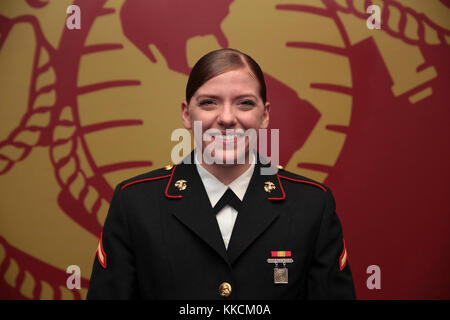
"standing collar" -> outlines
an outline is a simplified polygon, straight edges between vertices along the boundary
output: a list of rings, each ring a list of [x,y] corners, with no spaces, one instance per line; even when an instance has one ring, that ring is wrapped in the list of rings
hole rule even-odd
[[[178,164],[174,166],[170,175],[168,183],[165,190],[165,194],[167,198],[180,199],[186,196],[189,197],[196,193],[202,189],[209,195],[205,184],[199,181],[203,180],[200,176],[201,169],[207,170],[199,166],[201,168],[196,170],[195,149]],[[252,188],[257,188],[258,197],[263,197],[272,200],[282,200],[286,197],[280,181],[280,177],[277,173],[266,175],[262,173],[263,169],[271,166],[257,153],[255,153],[255,162],[243,175],[250,175],[249,183],[245,182],[246,187],[244,191],[243,202]],[[242,192],[236,191],[241,187],[235,188],[235,184],[238,185],[244,184],[245,179],[242,175],[236,180],[229,185],[239,198]],[[265,184],[270,184],[274,187],[272,192],[265,192]],[[185,188],[178,188],[176,184],[185,182]],[[218,195],[218,200],[226,189],[226,185],[224,191]],[[212,204],[214,199],[209,199]],[[218,180],[208,172],[213,178]]]

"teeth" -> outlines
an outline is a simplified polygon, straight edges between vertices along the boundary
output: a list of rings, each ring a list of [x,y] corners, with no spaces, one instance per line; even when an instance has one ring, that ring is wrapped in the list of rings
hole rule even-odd
[[[230,135],[216,135],[214,136],[215,138],[224,139],[224,140],[238,138],[242,136],[243,135],[237,134],[234,134]]]

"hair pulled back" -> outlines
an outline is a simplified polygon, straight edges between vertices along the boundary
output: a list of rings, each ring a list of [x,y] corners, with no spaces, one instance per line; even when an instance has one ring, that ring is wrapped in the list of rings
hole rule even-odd
[[[192,97],[198,89],[207,81],[217,76],[226,72],[242,68],[248,67],[254,75],[259,83],[260,89],[260,95],[264,103],[266,103],[266,87],[263,73],[260,67],[256,61],[246,54],[235,49],[228,48],[212,51],[208,53],[198,60],[192,69],[186,87],[186,100],[188,104]]]

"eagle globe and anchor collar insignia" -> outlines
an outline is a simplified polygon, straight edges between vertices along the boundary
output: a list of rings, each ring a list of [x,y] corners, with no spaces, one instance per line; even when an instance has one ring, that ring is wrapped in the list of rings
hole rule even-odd
[[[258,179],[258,185],[262,182],[262,188],[267,199],[272,200],[282,200],[286,199],[286,194],[281,180],[312,185],[321,189],[325,192],[327,192],[326,188],[320,184],[314,181],[285,171],[282,166],[278,165],[274,174],[260,175],[261,179]],[[192,172],[186,168],[186,164],[194,164],[194,151],[184,158],[179,164],[170,164],[164,167],[165,171],[171,173],[156,178],[148,179],[150,180],[164,178],[169,178],[167,186],[165,190],[165,194],[167,198],[183,198],[183,196],[189,187],[192,178]],[[259,155],[257,155],[256,172],[257,173],[264,167],[271,167],[270,163]]]

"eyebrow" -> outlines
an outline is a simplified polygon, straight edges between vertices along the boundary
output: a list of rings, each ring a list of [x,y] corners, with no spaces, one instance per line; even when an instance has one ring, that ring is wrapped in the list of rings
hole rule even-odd
[[[255,99],[257,99],[257,97],[255,95],[251,94],[242,94],[244,95],[240,95],[235,98],[237,99],[247,97],[251,97]]]
[[[199,100],[203,98],[209,98],[216,99],[220,99],[220,97],[215,95],[214,95],[202,94],[204,95],[200,95],[195,98],[198,100]]]
[[[203,94],[198,96],[197,95],[196,99],[199,100],[203,98],[220,99],[221,99],[221,97],[216,95]],[[234,100],[246,97],[251,97],[257,100],[257,97],[255,95],[251,94],[243,94],[233,98],[236,99]]]

